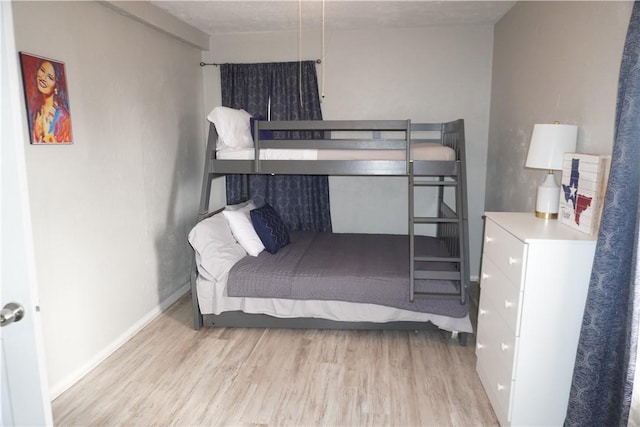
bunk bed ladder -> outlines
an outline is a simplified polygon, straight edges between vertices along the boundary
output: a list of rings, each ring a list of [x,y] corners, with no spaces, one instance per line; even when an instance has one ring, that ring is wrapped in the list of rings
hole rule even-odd
[[[458,299],[464,304],[467,298],[468,276],[467,236],[465,188],[464,166],[458,163],[459,167],[449,176],[426,177],[414,174],[414,164],[410,161],[408,165],[408,194],[410,258],[410,301],[414,301],[415,297]],[[416,228],[417,224],[435,224],[438,228],[438,237],[449,236],[447,243],[450,256],[433,256],[421,254],[416,254]],[[437,215],[433,217],[416,216],[415,209],[415,190],[419,187],[432,187],[438,189],[438,200]],[[423,291],[416,289],[416,281],[421,279],[442,280],[453,281],[456,285],[456,289],[452,292]],[[437,262],[457,265],[455,269],[447,270],[424,270],[420,268],[420,263],[435,263]],[[444,203],[444,189],[451,186],[455,193],[455,211]]]

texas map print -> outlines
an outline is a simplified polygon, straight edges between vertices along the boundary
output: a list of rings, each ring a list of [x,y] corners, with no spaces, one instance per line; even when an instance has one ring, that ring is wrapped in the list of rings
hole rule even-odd
[[[580,223],[580,216],[585,210],[591,206],[592,198],[579,193],[578,189],[579,177],[579,167],[580,159],[572,159],[571,170],[569,185],[562,184],[562,188],[564,193],[565,201],[572,203],[575,214],[575,221],[578,226]]]

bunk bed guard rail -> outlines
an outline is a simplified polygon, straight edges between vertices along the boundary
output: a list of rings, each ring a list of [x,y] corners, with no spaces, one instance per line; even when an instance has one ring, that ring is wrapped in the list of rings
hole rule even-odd
[[[410,173],[411,153],[411,145],[420,142],[429,142],[445,145],[442,138],[447,128],[459,129],[464,126],[462,119],[449,123],[413,124],[409,120],[325,120],[323,121],[256,121],[253,129],[254,143],[254,154],[252,160],[220,160],[216,159],[214,150],[209,152],[213,157],[210,173],[227,174],[297,174],[320,175],[372,175],[405,176]],[[261,154],[264,149],[356,150],[401,150],[405,152],[403,160],[265,160]],[[415,162],[413,174],[428,176],[456,175],[457,162],[434,160]],[[427,138],[414,139],[415,132],[429,132],[435,135]],[[215,127],[210,125],[209,143],[215,142],[217,135]],[[454,151],[458,152],[457,146],[450,146]]]

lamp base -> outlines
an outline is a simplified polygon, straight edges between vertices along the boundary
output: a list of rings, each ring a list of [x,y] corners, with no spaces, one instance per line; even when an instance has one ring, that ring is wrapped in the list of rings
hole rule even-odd
[[[556,213],[540,212],[536,211],[535,214],[536,217],[547,220],[552,219],[557,219],[558,217],[558,213]]]
[[[536,217],[548,220],[558,218],[559,204],[560,188],[556,181],[552,171],[549,171],[543,183],[538,187],[537,191],[536,210],[535,208]]]

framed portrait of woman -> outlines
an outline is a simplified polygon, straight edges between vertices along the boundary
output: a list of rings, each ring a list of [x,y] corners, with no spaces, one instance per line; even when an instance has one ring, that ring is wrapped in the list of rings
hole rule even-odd
[[[73,144],[69,99],[66,78],[65,66],[63,62],[37,56],[20,51],[20,58],[31,144]]]

